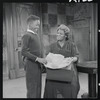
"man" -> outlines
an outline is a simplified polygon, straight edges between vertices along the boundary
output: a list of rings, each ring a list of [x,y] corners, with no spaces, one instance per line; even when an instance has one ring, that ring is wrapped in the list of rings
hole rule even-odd
[[[41,65],[39,64],[45,64],[46,62],[47,61],[43,58],[41,58],[41,49],[39,35],[38,36],[37,32],[39,28],[40,22],[40,18],[38,16],[32,15],[28,17],[27,22],[27,31],[23,37],[22,38],[22,50],[21,52],[25,59],[25,64],[26,76],[26,80],[27,94],[27,98],[41,98]]]

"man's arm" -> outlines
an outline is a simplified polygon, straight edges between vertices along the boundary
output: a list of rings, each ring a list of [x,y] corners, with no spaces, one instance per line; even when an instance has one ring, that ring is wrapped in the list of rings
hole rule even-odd
[[[44,58],[40,58],[35,55],[30,53],[29,42],[31,37],[27,34],[25,34],[22,38],[22,48],[21,53],[23,56],[28,58],[34,61],[38,61],[40,63],[46,63],[46,60]]]
[[[27,34],[25,34],[22,38],[22,48],[21,53],[23,56],[28,58],[34,61],[36,60],[37,56],[34,55],[30,53],[29,44],[30,36]]]

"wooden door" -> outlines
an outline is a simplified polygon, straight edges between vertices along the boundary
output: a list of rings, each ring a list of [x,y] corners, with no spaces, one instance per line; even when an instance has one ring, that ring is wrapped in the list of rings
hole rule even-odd
[[[90,59],[90,40],[91,36],[90,29],[90,23],[91,19],[89,18],[85,18],[87,19],[82,19],[74,21],[73,24],[74,25],[73,29],[73,33],[75,44],[76,44],[79,51],[80,59],[80,61],[89,61]]]
[[[15,46],[15,58],[17,66],[16,70],[17,76],[18,77],[24,76],[25,74],[23,63],[21,53],[21,39],[23,35],[24,35],[26,30],[27,30],[27,27],[26,20],[29,15],[34,14],[40,17],[40,7],[39,9],[40,5],[39,3],[35,4],[37,3],[19,3],[15,4],[14,2],[13,7],[13,16],[15,20],[13,20],[15,25],[16,31],[15,29],[16,33],[14,36],[14,40],[15,44],[14,42]]]

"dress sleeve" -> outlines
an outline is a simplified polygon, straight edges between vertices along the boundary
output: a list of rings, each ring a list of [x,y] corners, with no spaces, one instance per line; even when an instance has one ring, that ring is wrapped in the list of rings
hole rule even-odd
[[[77,61],[73,63],[76,63],[74,64],[78,63],[79,59],[79,52],[77,47],[73,42],[72,45],[72,55],[73,57],[77,57]]]
[[[37,57],[37,56],[34,55],[30,53],[29,42],[31,37],[29,36],[31,35],[25,34],[22,38],[22,48],[21,52],[22,56],[23,56],[35,61]]]
[[[79,52],[77,47],[74,42],[73,44],[72,42],[72,56],[79,56]]]

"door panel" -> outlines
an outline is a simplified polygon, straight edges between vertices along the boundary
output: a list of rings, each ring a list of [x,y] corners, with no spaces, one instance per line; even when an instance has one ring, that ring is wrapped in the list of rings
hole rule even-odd
[[[8,62],[8,56],[7,43],[7,37],[6,26],[5,19],[5,15],[3,15],[3,79],[8,79],[8,65],[9,67]],[[4,13],[3,12],[3,14],[4,14]]]
[[[74,28],[73,26],[73,32],[74,40],[77,46],[79,51],[80,61],[89,61],[90,59],[90,18],[86,18],[86,19],[75,20],[73,23]]]
[[[76,44],[79,51],[80,59],[80,61],[88,61],[89,59],[89,49],[90,43],[89,45],[90,41],[89,28],[90,27],[85,27],[87,28],[80,28],[76,29],[78,28],[74,29],[74,39]]]

